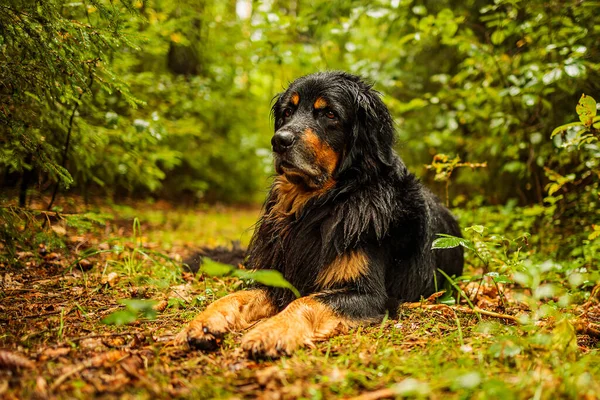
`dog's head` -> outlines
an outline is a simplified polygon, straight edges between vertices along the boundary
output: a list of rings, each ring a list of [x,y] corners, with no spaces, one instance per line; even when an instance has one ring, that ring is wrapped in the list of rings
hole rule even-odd
[[[275,133],[272,139],[272,144],[275,157],[275,167],[278,174],[283,175],[291,182],[311,190],[318,189],[345,174],[357,174],[363,176],[375,176],[393,164],[393,153],[392,148],[394,136],[392,119],[387,108],[380,99],[379,94],[357,76],[341,72],[325,72],[308,75],[294,81],[284,93],[279,95],[273,107],[273,114],[275,121]]]

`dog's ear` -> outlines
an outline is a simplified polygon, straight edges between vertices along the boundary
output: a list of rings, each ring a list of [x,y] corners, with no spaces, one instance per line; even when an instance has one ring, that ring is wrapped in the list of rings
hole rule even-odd
[[[368,85],[360,82],[352,87],[350,94],[353,98],[355,108],[354,113],[355,117],[350,130],[350,135],[343,160],[340,168],[340,172],[353,168],[357,168],[359,163],[368,169],[375,169],[373,173],[378,173],[392,166],[394,162],[393,148],[394,136],[393,121],[388,109],[380,98],[380,94]]]

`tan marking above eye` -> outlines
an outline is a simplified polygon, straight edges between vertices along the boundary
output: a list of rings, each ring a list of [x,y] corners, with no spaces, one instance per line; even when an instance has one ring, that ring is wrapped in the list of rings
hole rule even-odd
[[[314,108],[317,109],[322,109],[328,107],[328,103],[327,102],[324,98],[320,97],[319,97],[315,100],[314,104]]]
[[[297,93],[293,93],[291,97],[291,101],[293,105],[297,106],[299,104],[300,98],[299,94]]]

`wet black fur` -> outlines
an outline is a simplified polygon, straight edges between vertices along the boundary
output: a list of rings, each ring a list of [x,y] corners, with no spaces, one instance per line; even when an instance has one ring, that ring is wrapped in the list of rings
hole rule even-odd
[[[463,249],[430,250],[437,233],[460,236],[460,229],[455,219],[436,197],[411,174],[393,148],[395,133],[391,116],[378,93],[358,77],[342,72],[325,72],[305,76],[292,83],[285,93],[279,96],[273,108],[276,131],[290,124],[308,124],[342,156],[334,177],[336,185],[322,196],[311,198],[299,214],[283,220],[268,218],[269,212],[276,202],[277,191],[271,189],[266,201],[263,217],[259,221],[250,245],[247,264],[249,268],[276,269],[304,295],[318,293],[318,297],[346,317],[363,320],[380,318],[386,311],[394,312],[400,302],[416,301],[433,293],[435,289],[434,275],[437,274],[438,287],[442,287],[443,278],[435,269],[440,268],[449,275],[461,275],[463,266]],[[331,263],[335,258],[353,250],[363,251],[369,259],[368,273],[359,279],[319,293],[315,280],[320,270]],[[293,92],[299,93],[301,100],[313,102],[319,96],[325,96],[340,123],[336,125],[322,125],[316,113],[312,122],[307,113],[295,120],[283,115]],[[282,309],[295,298],[289,290],[269,288],[273,298]]]

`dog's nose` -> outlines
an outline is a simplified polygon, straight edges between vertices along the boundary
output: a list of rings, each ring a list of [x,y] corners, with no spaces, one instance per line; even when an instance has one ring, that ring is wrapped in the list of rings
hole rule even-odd
[[[295,141],[295,137],[293,133],[288,131],[279,131],[275,133],[271,141],[274,152],[281,154],[291,147]]]

